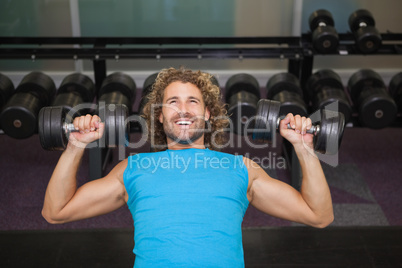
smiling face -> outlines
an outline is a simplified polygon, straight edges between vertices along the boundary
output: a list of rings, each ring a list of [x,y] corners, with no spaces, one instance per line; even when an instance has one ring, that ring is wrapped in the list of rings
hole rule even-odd
[[[206,107],[200,90],[194,84],[188,83],[183,83],[179,81],[176,81],[169,84],[164,90],[163,105],[159,120],[163,125],[164,131],[166,134],[168,147],[171,149],[187,147],[204,147],[204,137],[205,121],[209,119],[210,113]]]

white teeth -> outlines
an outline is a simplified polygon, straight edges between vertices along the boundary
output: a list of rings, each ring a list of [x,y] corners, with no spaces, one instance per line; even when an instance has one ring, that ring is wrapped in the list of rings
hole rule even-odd
[[[191,121],[177,121],[176,124],[183,125],[190,125],[191,123]]]

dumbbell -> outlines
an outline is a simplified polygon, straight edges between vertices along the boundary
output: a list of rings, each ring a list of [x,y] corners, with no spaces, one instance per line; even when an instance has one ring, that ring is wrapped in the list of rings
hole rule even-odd
[[[50,107],[45,107],[41,109],[38,118],[38,132],[41,146],[46,150],[64,150],[67,145],[70,132],[77,132],[72,124],[73,113],[69,112],[65,107],[59,106],[52,106]],[[120,145],[125,145],[129,140],[129,128],[126,121],[129,113],[128,109],[125,105],[119,104],[110,104],[99,110],[99,114],[101,121],[105,123],[104,133],[100,143],[108,147],[116,147]]]
[[[312,39],[313,45],[316,50],[321,53],[327,53],[335,51],[337,49],[339,42],[339,37],[337,32],[334,26],[334,21],[331,13],[324,9],[320,9],[315,11],[310,15],[309,20],[309,25],[312,32]]]
[[[136,92],[136,85],[133,79],[128,75],[121,72],[116,72],[107,76],[104,80],[101,86],[99,93],[99,103],[103,102],[106,104],[123,104],[128,108],[131,113],[132,109],[132,106],[135,100]]]
[[[220,85],[218,80],[215,76],[211,76],[210,81],[211,79],[212,84],[218,87],[219,89],[220,87]]]
[[[382,38],[380,33],[375,27],[375,21],[372,14],[367,10],[361,9],[352,13],[349,17],[348,23],[351,30],[354,35],[355,40],[358,50],[364,53],[372,53],[378,50],[382,42]]]
[[[375,129],[383,128],[387,126],[395,120],[397,113],[397,107],[395,102],[391,97],[386,90],[386,87],[380,75],[374,71],[369,69],[363,69],[354,73],[350,78],[348,82],[348,89],[353,103],[358,107],[359,115],[359,122],[364,126]]]
[[[305,132],[315,135],[313,141],[314,146],[314,150],[322,154],[330,154],[332,155],[337,153],[341,143],[345,125],[345,119],[343,114],[328,110],[322,109],[320,112],[320,124],[315,125]],[[256,115],[253,133],[253,139],[271,142],[279,127],[280,122],[283,117],[279,117],[280,102],[265,99],[261,99],[257,105],[257,113]],[[287,128],[291,128],[289,124]]]
[[[306,86],[306,90],[309,96],[312,101],[312,105],[314,110],[326,109],[335,109],[340,112],[345,116],[345,121],[349,122],[352,113],[352,109],[342,83],[342,81],[338,74],[331,70],[327,69],[323,69],[316,72],[307,80]],[[330,104],[337,102],[338,106],[334,107]]]
[[[14,94],[9,100],[3,109],[2,113],[0,115],[0,124],[7,135],[14,138],[21,139],[27,138],[33,135],[37,130],[37,117],[40,109],[45,106],[49,105],[54,96],[56,91],[56,87],[52,79],[42,72],[32,72],[25,76],[17,87]]]
[[[266,86],[267,88],[267,99],[275,100],[281,103],[279,114],[280,116],[289,114],[287,113],[298,114],[304,117],[307,113],[307,108],[303,99],[303,93],[299,81],[297,77],[290,73],[277,73],[269,79]]]
[[[260,98],[260,93],[259,84],[257,80],[252,76],[245,73],[242,73],[231,76],[228,80],[225,87],[226,91],[225,96],[226,101],[228,104],[228,113],[232,122],[234,127],[233,131],[237,134],[244,135],[245,126],[249,123],[249,119],[255,115],[257,103]]]
[[[389,91],[391,95],[394,99],[397,105],[402,112],[402,72],[400,72],[395,75],[392,78],[389,84]]]
[[[152,75],[148,76],[144,82],[142,91],[141,95],[141,99],[139,107],[139,114],[143,114],[143,109],[145,105],[148,101],[147,97],[150,92],[152,91],[153,87],[154,84],[159,73],[153,73]]]
[[[6,104],[12,95],[14,91],[14,86],[11,80],[6,76],[0,73],[0,112],[5,104]],[[1,129],[1,124],[0,127]]]
[[[96,89],[94,84],[92,80],[88,76],[78,73],[74,73],[65,77],[60,85],[59,89],[57,90],[57,94],[51,106],[61,106],[65,108],[70,111],[76,107],[80,104],[86,103],[90,103],[94,98]],[[78,108],[75,112],[82,112]]]
[[[0,73],[0,112],[1,110],[1,109],[7,102],[12,95],[14,91],[14,87],[13,83],[7,76]]]

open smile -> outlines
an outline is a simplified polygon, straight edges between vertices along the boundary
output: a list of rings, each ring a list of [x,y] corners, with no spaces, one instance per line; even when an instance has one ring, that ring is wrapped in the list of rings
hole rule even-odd
[[[184,126],[188,126],[194,123],[195,122],[189,119],[179,119],[175,121],[175,124],[178,125]]]
[[[194,122],[195,121],[185,118],[181,118],[174,121],[174,122],[179,128],[183,130],[190,129],[190,127]]]

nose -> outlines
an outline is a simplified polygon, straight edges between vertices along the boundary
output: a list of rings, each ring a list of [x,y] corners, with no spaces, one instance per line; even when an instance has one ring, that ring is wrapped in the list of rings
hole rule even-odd
[[[177,107],[178,108],[178,112],[182,118],[185,114],[187,114],[189,110],[186,103],[185,102],[181,102]]]

